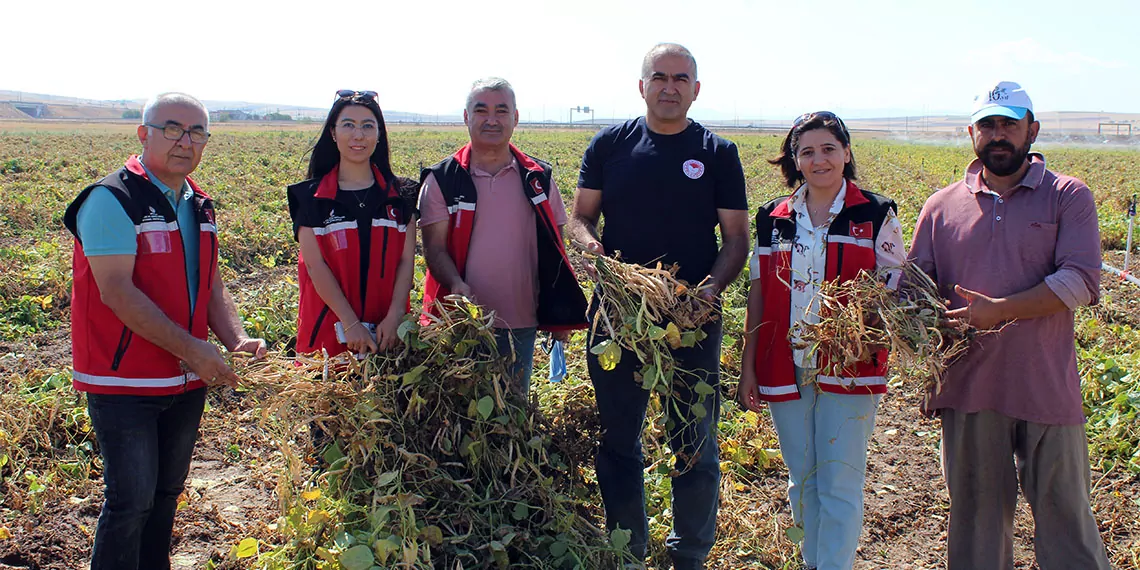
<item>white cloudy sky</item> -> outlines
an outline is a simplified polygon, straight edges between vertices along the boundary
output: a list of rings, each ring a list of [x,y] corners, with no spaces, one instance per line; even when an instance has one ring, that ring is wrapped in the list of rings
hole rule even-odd
[[[137,99],[165,90],[183,90],[203,98],[325,107],[339,88],[378,90],[384,109],[431,114],[458,114],[471,81],[485,75],[501,75],[515,84],[523,120],[565,120],[570,106],[589,105],[605,116],[633,116],[644,110],[636,89],[641,57],[657,41],[676,41],[689,47],[698,59],[702,91],[692,113],[698,117],[775,119],[826,108],[854,117],[911,114],[966,114],[974,92],[998,79],[1018,80],[1028,89],[1039,111],[1140,111],[1140,3],[1135,0],[1040,0],[1032,3],[997,0],[838,0],[794,1],[705,0],[641,2],[614,0],[449,1],[271,2],[204,0],[196,2],[129,2],[122,0],[63,0],[52,2],[13,2],[0,11],[0,88],[101,99]]]

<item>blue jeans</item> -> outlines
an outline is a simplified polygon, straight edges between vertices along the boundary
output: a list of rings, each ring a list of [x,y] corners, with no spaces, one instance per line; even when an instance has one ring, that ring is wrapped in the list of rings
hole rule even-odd
[[[868,441],[873,430],[877,405],[882,395],[860,394],[840,394],[817,392],[815,382],[805,381],[805,370],[796,367],[796,379],[801,396],[799,400],[769,403],[769,408],[778,436],[782,456],[789,471],[789,496],[794,520],[804,531],[801,550],[805,566],[822,570],[851,570],[863,523],[863,495]]]
[[[510,329],[500,328],[495,328],[495,337],[500,355],[509,356],[514,351],[514,359],[509,370],[517,385],[521,386],[523,396],[528,395],[533,368],[533,356],[537,331],[536,327]]]
[[[187,476],[205,402],[206,388],[169,396],[139,396],[88,394],[88,410],[100,449],[104,468],[105,499],[96,532],[91,563],[92,570],[164,570],[170,568],[169,552],[175,510]]]
[[[694,373],[683,377],[683,382],[674,381],[675,393],[681,402],[696,402],[690,388],[702,379],[716,390],[704,402],[706,413],[705,418],[679,417],[671,405],[669,411],[672,424],[669,434],[671,448],[695,459],[686,472],[672,479],[673,530],[665,544],[677,570],[700,569],[715,540],[720,477],[717,431],[720,406],[719,373],[722,326],[719,320],[704,327],[708,337],[697,346],[674,351],[677,367]],[[641,366],[634,353],[624,350],[620,362],[613,370],[606,371],[601,368],[595,355],[587,353],[588,371],[594,388],[603,435],[596,457],[596,472],[605,508],[608,530],[618,527],[632,531],[629,549],[635,557],[644,558],[648,539],[644,486],[644,461],[641,439],[650,394],[632,376]],[[590,340],[591,346],[602,339],[600,335]],[[685,465],[678,460],[677,469],[685,470]]]

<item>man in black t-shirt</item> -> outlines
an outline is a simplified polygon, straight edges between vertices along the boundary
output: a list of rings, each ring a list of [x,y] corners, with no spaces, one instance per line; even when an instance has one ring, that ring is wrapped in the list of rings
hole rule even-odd
[[[570,238],[588,250],[602,254],[620,251],[623,262],[680,264],[679,277],[694,285],[703,281],[711,285],[703,295],[713,301],[738,275],[748,255],[749,227],[745,181],[736,146],[687,118],[687,112],[700,90],[695,59],[685,47],[675,44],[659,44],[649,51],[643,62],[639,87],[647,108],[646,116],[601,130],[584,153],[569,229]],[[644,557],[648,532],[644,504],[643,460],[640,439],[649,395],[633,378],[639,364],[634,353],[626,352],[615,369],[604,371],[593,354],[587,354],[588,369],[594,387],[603,434],[597,457],[597,473],[610,529],[618,527],[632,531],[630,547],[635,556]],[[720,476],[716,427],[719,416],[719,390],[705,401],[705,417],[674,417],[670,437],[673,450],[698,458],[690,469],[672,480],[674,529],[665,543],[676,569],[701,568],[714,542]],[[701,380],[718,388],[722,330],[719,320],[704,327],[708,337],[697,346],[674,351],[678,367],[695,373],[675,382],[678,398],[689,399],[688,389]],[[718,251],[716,229],[719,224],[723,243]],[[604,217],[604,234],[599,236],[598,221]]]

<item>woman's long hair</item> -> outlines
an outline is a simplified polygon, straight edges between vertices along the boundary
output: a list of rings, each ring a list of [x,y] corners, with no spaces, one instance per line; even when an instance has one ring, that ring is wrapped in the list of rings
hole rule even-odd
[[[799,171],[796,165],[796,154],[798,150],[800,137],[805,132],[818,129],[825,129],[831,132],[845,148],[850,148],[851,144],[850,135],[842,120],[831,112],[824,111],[806,114],[797,119],[793,126],[789,131],[781,147],[781,153],[775,158],[767,162],[780,167],[787,186],[794,189],[799,187],[805,179],[803,173]],[[843,177],[850,180],[856,179],[856,169],[854,153],[850,161],[844,165]]]
[[[374,96],[368,96],[357,93],[350,97],[338,97],[332,106],[322,128],[321,134],[311,151],[307,175],[308,179],[318,179],[329,173],[340,161],[340,153],[332,136],[337,121],[342,110],[349,105],[357,105],[365,107],[372,111],[378,122],[378,138],[376,147],[370,158],[370,162],[376,166],[387,182],[395,179],[391,167],[390,150],[385,123],[381,110]]]

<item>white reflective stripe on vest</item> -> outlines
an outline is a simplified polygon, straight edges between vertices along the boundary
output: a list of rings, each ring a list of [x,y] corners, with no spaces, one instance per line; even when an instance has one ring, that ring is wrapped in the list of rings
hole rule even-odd
[[[761,277],[760,272],[760,256],[765,255],[770,255],[770,248],[761,247],[758,242],[754,247],[752,256],[750,257],[749,266],[749,272],[750,280],[755,280]]]
[[[200,231],[213,233],[217,233],[216,226],[210,223],[200,223]]]
[[[357,228],[357,221],[346,221],[344,222],[335,223],[324,227],[316,227],[312,228],[315,235],[325,235],[333,232]]]
[[[540,194],[530,199],[534,205],[542,204],[541,203],[547,201],[547,196],[544,194]]]
[[[848,236],[834,235],[828,235],[826,240],[830,243],[838,243],[851,244],[872,249],[874,248],[874,242],[872,239],[856,238]]]
[[[179,386],[191,381],[198,380],[199,376],[195,373],[164,378],[127,378],[108,376],[99,376],[77,372],[73,372],[73,380],[90,385],[146,388],[169,387]]]
[[[456,213],[460,210],[475,211],[476,207],[476,203],[472,202],[459,202],[454,205],[448,206],[448,211],[450,215],[454,215]]]
[[[798,392],[798,386],[791,384],[793,385],[781,386],[764,386],[762,385],[757,387],[760,393],[763,394],[773,396],[790,394]]]
[[[406,232],[406,225],[398,224],[395,220],[385,219],[373,219],[371,223],[372,227],[385,227],[396,228],[400,232]]]
[[[816,379],[818,383],[845,387],[852,386],[863,386],[886,385],[888,380],[883,376],[861,377],[855,377],[849,378],[821,375],[817,375]]]
[[[144,222],[135,226],[136,234],[147,232],[170,232],[179,230],[176,222],[160,222],[154,221],[152,222]]]

